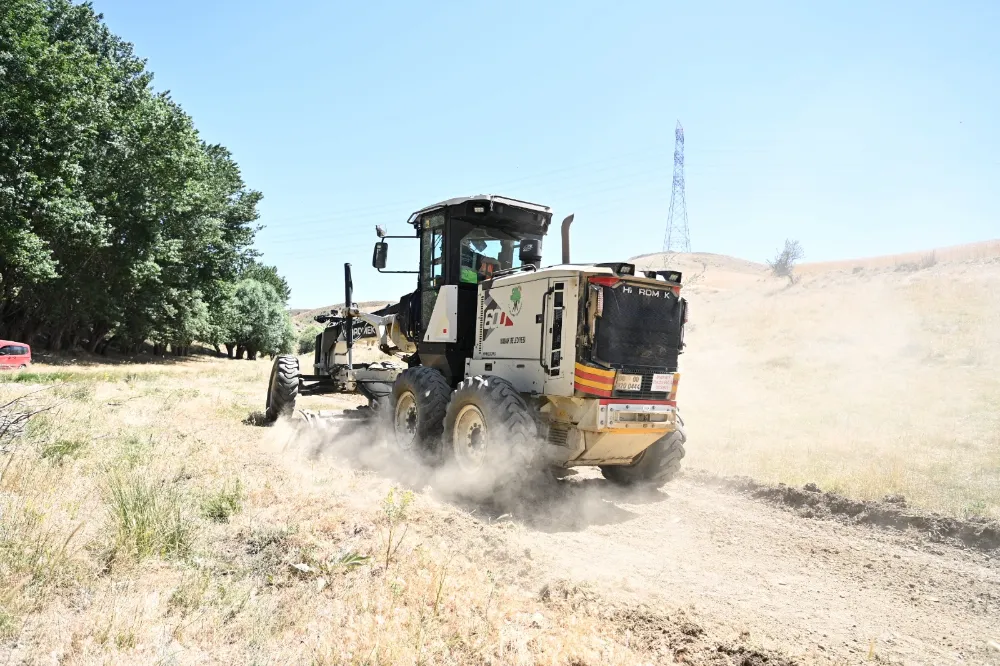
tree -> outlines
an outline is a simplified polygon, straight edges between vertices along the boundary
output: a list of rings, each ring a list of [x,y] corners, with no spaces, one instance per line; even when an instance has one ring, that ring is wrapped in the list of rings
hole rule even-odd
[[[112,343],[129,352],[148,340],[185,354],[194,340],[217,342],[223,339],[221,324],[238,282],[248,276],[274,287],[281,303],[288,301],[288,285],[275,269],[258,263],[252,246],[261,194],[247,187],[229,150],[202,142],[192,120],[168,94],[152,91],[152,75],[128,43],[111,33],[89,4],[75,4],[69,0],[8,0],[0,6],[0,337],[42,338],[49,348],[60,349],[82,344],[90,351],[105,351]]]
[[[767,262],[772,274],[777,277],[788,277],[790,281],[794,283],[795,279],[793,273],[794,266],[797,261],[804,257],[804,252],[800,244],[797,240],[786,239],[783,249],[780,250],[773,259]]]
[[[283,302],[287,303],[290,298],[291,292],[290,288],[286,280],[278,272],[276,267],[264,265],[253,259],[246,268],[242,271],[241,277],[253,279],[263,283],[270,284],[275,290]]]
[[[284,303],[272,285],[252,279],[246,278],[237,283],[232,299],[225,309],[228,318],[226,334],[228,341],[227,347],[235,350],[235,358],[242,358],[245,352],[248,359],[253,360],[261,353],[272,354],[290,352],[295,338],[289,315]]]
[[[298,336],[298,345],[297,350],[298,354],[307,354],[315,351],[316,343],[316,337],[321,333],[323,329],[317,325],[313,324],[306,327]]]

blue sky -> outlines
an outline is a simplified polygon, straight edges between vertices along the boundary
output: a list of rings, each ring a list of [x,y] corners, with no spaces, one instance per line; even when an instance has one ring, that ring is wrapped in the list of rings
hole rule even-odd
[[[397,297],[412,288],[412,276],[379,276],[369,265],[376,222],[400,234],[411,210],[450,197],[492,191],[551,205],[558,219],[573,211],[575,261],[613,261],[660,249],[669,206],[675,120],[686,128],[687,198],[693,249],[763,261],[789,237],[799,239],[811,261],[910,251],[1000,237],[1000,2],[702,2],[553,0],[546,2],[363,2],[227,0],[95,0],[110,27],[148,59],[158,90],[169,90],[193,117],[204,138],[231,148],[249,185],[265,193],[258,246],[292,283],[292,307],[318,307],[342,299],[342,263],[354,262],[357,300]],[[408,268],[407,240],[393,242],[390,267]],[[557,259],[557,234],[546,243],[548,260]]]

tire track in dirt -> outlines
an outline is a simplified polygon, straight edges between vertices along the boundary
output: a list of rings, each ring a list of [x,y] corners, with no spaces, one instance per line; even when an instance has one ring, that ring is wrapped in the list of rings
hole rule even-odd
[[[926,664],[959,663],[1000,664],[1000,566],[990,553],[933,544],[918,532],[899,532],[801,517],[795,513],[683,477],[662,491],[644,494],[616,489],[590,470],[566,481],[549,496],[514,514],[524,528],[513,537],[549,575],[591,582],[605,598],[660,608],[688,610],[711,635],[787,654],[804,663],[889,663]]]

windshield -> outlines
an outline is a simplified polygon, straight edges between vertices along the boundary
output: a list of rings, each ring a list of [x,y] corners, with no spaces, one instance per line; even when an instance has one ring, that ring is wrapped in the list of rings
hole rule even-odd
[[[461,239],[461,261],[460,282],[474,284],[491,277],[495,272],[512,268],[518,268],[522,265],[518,257],[519,240],[497,230],[482,228],[475,228],[468,233]]]

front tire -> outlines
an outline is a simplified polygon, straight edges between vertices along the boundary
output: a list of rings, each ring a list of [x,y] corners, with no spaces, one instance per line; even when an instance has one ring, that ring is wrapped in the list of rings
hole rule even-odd
[[[511,383],[496,376],[475,376],[463,380],[453,394],[445,417],[445,435],[448,453],[459,474],[461,483],[467,490],[489,493],[501,486],[510,484],[524,478],[534,470],[539,447],[536,424],[529,406]]]
[[[685,455],[684,445],[687,438],[681,423],[676,429],[655,442],[639,455],[638,459],[629,465],[615,465],[601,466],[600,469],[607,480],[618,485],[627,486],[650,486],[658,488],[673,479],[679,474],[682,460]]]
[[[389,412],[390,424],[389,440],[393,448],[404,455],[415,455],[433,462],[439,457],[440,443],[447,406],[452,391],[447,381],[439,371],[425,366],[416,366],[405,370],[397,376],[392,389]]]
[[[299,390],[299,363],[297,357],[289,355],[279,355],[274,360],[270,377],[266,403],[265,420],[270,423],[276,421],[279,417],[290,416],[294,411],[295,403]]]

